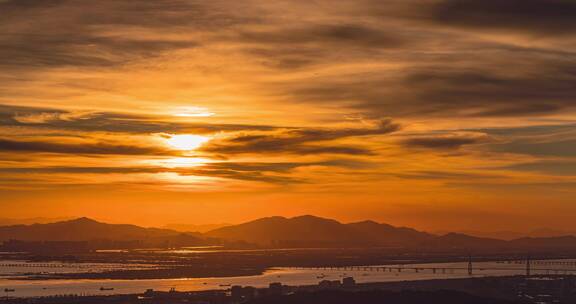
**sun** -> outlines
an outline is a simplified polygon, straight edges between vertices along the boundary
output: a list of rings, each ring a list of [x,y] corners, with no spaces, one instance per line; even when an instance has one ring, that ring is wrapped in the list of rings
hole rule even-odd
[[[211,139],[205,136],[195,135],[173,135],[166,140],[167,144],[173,148],[179,150],[194,150],[198,148]]]

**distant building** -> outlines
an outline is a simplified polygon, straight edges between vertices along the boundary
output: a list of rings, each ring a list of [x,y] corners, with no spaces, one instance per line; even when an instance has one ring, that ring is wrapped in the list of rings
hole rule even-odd
[[[333,281],[329,280],[323,280],[319,282],[318,287],[321,289],[325,290],[334,289],[338,289],[342,288],[342,284],[340,281],[336,280]]]
[[[243,286],[235,285],[231,287],[231,296],[233,300],[237,300],[241,299]]]
[[[283,285],[280,283],[271,283],[269,284],[268,293],[270,295],[282,295],[283,293]]]
[[[572,297],[575,295],[576,287],[576,282],[572,276],[556,276],[554,277],[532,277],[527,279],[524,283],[520,285],[520,294],[527,296],[528,298],[539,299],[543,303],[551,299],[557,302],[561,299],[567,297]]]
[[[257,289],[253,287],[250,286],[244,287],[236,285],[231,287],[231,298],[233,302],[242,302],[256,298],[257,293]]]
[[[154,289],[148,289],[144,292],[143,296],[149,298],[153,297],[154,295]]]
[[[247,300],[251,300],[257,297],[257,289],[253,287],[249,286],[248,286],[246,287],[245,287],[243,291],[244,291],[244,299]]]
[[[354,287],[356,286],[356,282],[354,278],[352,277],[347,277],[342,280],[342,286],[345,288],[349,288]]]

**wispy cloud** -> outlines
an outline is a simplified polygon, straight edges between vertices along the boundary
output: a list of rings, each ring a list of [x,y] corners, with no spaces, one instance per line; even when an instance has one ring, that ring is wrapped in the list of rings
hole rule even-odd
[[[549,175],[568,176],[576,176],[576,160],[543,160],[541,161],[532,162],[524,163],[520,163],[498,168],[497,169],[511,170],[527,172],[538,173]]]
[[[405,139],[402,143],[408,147],[415,148],[438,149],[443,150],[458,149],[464,146],[490,142],[490,137],[482,133],[457,133],[455,134],[445,134],[421,136],[417,136]]]
[[[353,137],[383,135],[397,131],[400,126],[389,120],[381,120],[376,127],[368,128],[344,129],[308,129],[300,128],[266,134],[243,134],[212,143],[203,148],[203,150],[214,153],[235,154],[252,153],[252,154],[275,153],[316,154],[338,154],[369,155],[373,153],[368,149],[361,147],[330,143],[335,140]]]
[[[170,155],[174,156],[180,153],[157,147],[150,147],[131,145],[126,145],[106,143],[79,143],[75,144],[47,142],[33,141],[20,141],[5,139],[0,139],[0,151],[22,152],[39,153],[83,154],[108,155]]]
[[[504,1],[494,0],[477,1],[473,0],[442,0],[431,6],[431,16],[434,21],[443,24],[456,27],[481,30],[512,31],[517,31],[535,35],[562,35],[573,34],[576,27],[576,2],[569,0],[508,0]]]
[[[55,129],[72,131],[127,133],[143,134],[158,133],[189,133],[206,134],[227,131],[266,130],[273,130],[279,128],[274,126],[234,124],[219,124],[169,121],[170,117],[158,115],[140,115],[110,112],[99,112],[87,110],[81,111],[69,111],[60,109],[48,108],[24,107],[5,105],[0,105],[0,127],[23,127],[43,129]]]
[[[105,167],[65,166],[29,167],[8,167],[0,168],[0,173],[16,175],[21,174],[49,175],[58,174],[96,174],[100,175],[121,174],[142,174],[173,173],[183,176],[198,176],[262,182],[276,184],[285,184],[302,183],[306,180],[296,176],[289,175],[291,171],[299,168],[310,167],[354,168],[359,166],[359,163],[355,161],[335,160],[334,161],[314,162],[303,162],[299,163],[293,162],[272,163],[268,162],[253,163],[233,162],[225,162],[209,163],[197,166],[185,167],[135,166]],[[35,180],[43,180],[36,176]],[[22,180],[27,178],[19,179],[15,180]]]

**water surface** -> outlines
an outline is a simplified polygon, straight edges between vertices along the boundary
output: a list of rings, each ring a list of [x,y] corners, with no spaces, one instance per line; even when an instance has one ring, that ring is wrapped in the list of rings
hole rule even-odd
[[[148,289],[167,291],[172,288],[181,291],[192,291],[222,289],[228,289],[230,285],[236,285],[264,287],[273,282],[280,282],[287,285],[313,285],[322,280],[338,280],[348,276],[354,277],[358,283],[404,281],[438,279],[461,278],[469,277],[467,269],[468,262],[457,262],[453,263],[436,263],[405,265],[387,265],[390,269],[376,271],[377,267],[373,266],[366,269],[345,270],[341,269],[312,269],[278,268],[271,269],[260,275],[252,276],[217,278],[159,279],[134,280],[18,280],[0,279],[0,296],[27,297],[71,294],[88,295],[128,294],[141,293]],[[521,275],[526,273],[525,264],[512,263],[478,262],[473,264],[473,276],[479,277],[486,276],[498,276]],[[17,273],[21,275],[32,270],[49,272],[54,271],[74,271],[75,267],[70,267],[38,269],[22,267],[17,269],[13,268],[8,269],[0,267],[0,275],[4,276]],[[556,273],[547,269],[555,269],[561,274],[567,269],[574,270],[570,273],[576,273],[576,266],[564,265],[537,265],[532,265],[532,274],[539,274]],[[101,269],[95,268],[95,272],[112,266],[106,264],[101,264]],[[114,290],[100,290],[101,287],[114,288]],[[5,289],[15,289],[15,292],[5,292]],[[124,265],[124,267],[133,267],[133,265]],[[425,268],[417,271],[413,268]],[[432,271],[436,267],[436,274]],[[123,267],[116,264],[114,267]]]

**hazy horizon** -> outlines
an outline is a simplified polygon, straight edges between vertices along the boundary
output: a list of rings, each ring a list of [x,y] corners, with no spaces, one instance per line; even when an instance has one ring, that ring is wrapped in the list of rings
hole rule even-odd
[[[203,233],[225,227],[233,226],[267,218],[276,217],[282,217],[288,219],[310,216],[318,218],[333,220],[343,224],[348,224],[374,220],[369,218],[347,221],[343,221],[336,218],[329,218],[317,215],[309,214],[299,214],[301,215],[289,216],[272,215],[260,218],[255,218],[240,222],[232,223],[214,223],[198,224],[190,222],[174,223],[167,223],[155,225],[148,225],[136,222],[117,221],[98,218],[93,218],[85,216],[74,216],[59,218],[15,218],[11,219],[5,218],[0,218],[0,226],[40,224],[45,224],[69,221],[73,221],[85,218],[106,224],[126,224],[139,226],[147,228],[155,228],[168,229],[183,232],[198,232]],[[576,230],[564,230],[554,229],[547,227],[536,227],[526,230],[513,230],[509,229],[505,230],[490,229],[488,226],[486,229],[471,229],[465,228],[449,230],[433,230],[423,229],[409,225],[396,225],[390,222],[374,221],[378,223],[391,225],[397,227],[411,228],[419,231],[437,235],[444,235],[452,233],[460,233],[472,236],[509,240],[527,237],[552,237],[559,236],[576,235]]]

